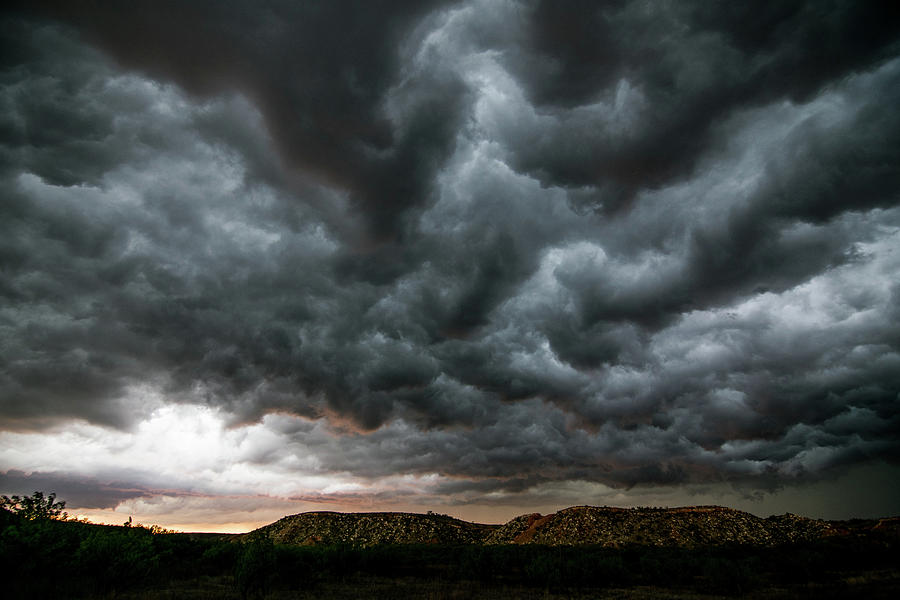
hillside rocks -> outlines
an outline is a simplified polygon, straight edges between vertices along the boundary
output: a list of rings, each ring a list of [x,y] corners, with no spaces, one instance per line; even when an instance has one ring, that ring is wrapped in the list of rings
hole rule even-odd
[[[839,531],[831,524],[824,521],[810,519],[789,513],[783,515],[771,516],[764,520],[771,531],[774,543],[786,543],[798,541],[806,541],[828,536],[837,535]]]
[[[390,544],[436,543],[443,544],[470,544],[482,542],[488,532],[498,526],[472,523],[447,516],[434,514],[394,513],[387,512],[375,513],[308,512],[290,516],[257,530],[272,538],[277,543],[307,545],[344,543],[363,546]]]
[[[437,514],[309,512],[286,517],[257,531],[272,538],[276,543],[306,545],[349,544],[361,546],[384,544],[492,544],[593,545],[612,547],[631,545],[686,547],[730,544],[775,545],[817,539],[838,533],[829,523],[788,514],[763,519],[742,511],[716,506],[703,506],[668,509],[660,508],[625,508],[579,506],[565,509],[550,515],[530,514],[517,517],[502,525],[487,525],[468,522]]]
[[[568,508],[546,517],[531,515],[516,518],[491,533],[484,541],[489,544],[528,543],[551,545],[577,545],[588,544],[615,547],[632,544],[656,546],[690,547],[706,545],[735,544],[770,545],[819,538],[829,534],[830,526],[824,522],[787,515],[763,519],[744,512],[722,507],[693,507],[670,509],[637,508],[633,509],[582,506]]]

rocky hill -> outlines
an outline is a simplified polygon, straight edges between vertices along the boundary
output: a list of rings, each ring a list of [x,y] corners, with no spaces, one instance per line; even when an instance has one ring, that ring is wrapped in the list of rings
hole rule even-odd
[[[481,543],[496,526],[473,523],[438,514],[395,513],[389,512],[358,513],[308,512],[286,517],[257,531],[269,536],[277,543],[305,545],[344,543],[365,546],[384,544],[435,543],[444,544],[466,544]]]
[[[491,544],[594,545],[617,547],[633,544],[654,546],[691,547],[726,544],[775,545],[841,534],[841,530],[824,521],[810,519],[789,514],[764,518],[729,508],[713,506],[674,508],[624,508],[579,506],[565,509],[549,515],[531,514],[517,517],[502,526],[472,523],[439,514],[309,512],[286,517],[256,531],[272,538],[277,543],[304,545],[352,544],[362,546],[423,543],[454,544]]]
[[[834,533],[828,523],[787,514],[763,519],[742,511],[716,506],[702,506],[670,509],[644,508],[627,509],[606,507],[579,506],[568,508],[547,516],[536,514],[517,517],[489,534],[484,543],[491,544],[521,544],[568,545],[591,544],[614,547],[630,544],[685,547],[730,544],[775,545],[794,541],[816,539]]]

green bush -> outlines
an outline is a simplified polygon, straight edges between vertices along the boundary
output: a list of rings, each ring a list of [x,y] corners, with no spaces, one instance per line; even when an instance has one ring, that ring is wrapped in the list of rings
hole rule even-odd
[[[242,551],[242,546],[238,543],[227,541],[217,541],[208,544],[202,552],[199,562],[203,572],[212,573],[233,572],[236,566],[239,557]]]
[[[316,584],[322,572],[322,566],[319,556],[309,548],[290,546],[274,545],[276,582],[278,586],[290,589],[309,589]]]
[[[72,589],[79,587],[77,581],[81,576],[75,555],[84,536],[96,526],[78,522],[68,522],[45,519],[29,520],[7,511],[0,511],[4,516],[0,531],[0,563],[7,566],[3,587],[4,598],[66,597]]]
[[[718,594],[731,595],[743,595],[759,587],[762,583],[759,576],[760,564],[752,557],[718,557],[710,556],[704,563],[704,578],[707,583],[707,591]]]
[[[155,573],[159,565],[159,557],[154,546],[151,533],[138,529],[105,527],[93,531],[81,542],[75,555],[75,560],[84,575],[88,577],[95,590],[104,592],[109,591],[115,592],[143,584]]]
[[[559,587],[563,582],[563,564],[561,552],[555,552],[551,551],[533,554],[530,558],[524,565],[523,574],[523,578],[526,583],[537,586],[546,587]]]
[[[269,537],[259,536],[244,544],[239,555],[235,566],[234,577],[235,584],[242,598],[264,597],[268,592],[274,580],[276,571],[276,556],[273,544]]]

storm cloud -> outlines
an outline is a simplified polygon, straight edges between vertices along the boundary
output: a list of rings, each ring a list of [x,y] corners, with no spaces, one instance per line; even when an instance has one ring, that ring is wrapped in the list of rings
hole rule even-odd
[[[900,16],[891,5],[855,2],[783,2],[771,6],[652,2],[143,2],[76,6],[43,1],[3,15],[0,27],[0,405],[3,488],[57,479],[92,507],[164,494],[401,498],[424,494],[450,504],[539,491],[563,485],[674,489],[722,482],[753,493],[838,477],[854,468],[899,463],[900,428],[900,113]],[[235,475],[233,489],[131,464],[125,451],[75,464],[37,460],[34,440],[61,436],[85,446],[141,448],[146,424],[203,409],[221,421],[213,448],[239,444],[242,451],[195,465],[200,472],[223,475],[238,465],[260,476]]]

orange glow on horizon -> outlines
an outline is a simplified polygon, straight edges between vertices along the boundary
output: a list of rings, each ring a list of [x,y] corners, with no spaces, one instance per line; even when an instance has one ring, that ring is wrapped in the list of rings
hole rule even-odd
[[[102,525],[123,526],[128,520],[128,516],[132,517],[132,526],[142,526],[148,528],[155,525],[171,531],[182,533],[224,533],[235,534],[246,533],[271,523],[276,519],[217,522],[199,521],[187,521],[179,519],[177,515],[161,515],[156,518],[146,518],[135,515],[126,515],[112,511],[80,511],[76,513],[69,513],[69,519],[85,519],[94,524]]]

